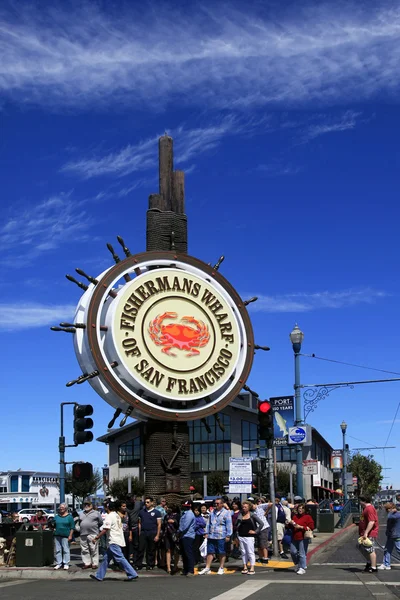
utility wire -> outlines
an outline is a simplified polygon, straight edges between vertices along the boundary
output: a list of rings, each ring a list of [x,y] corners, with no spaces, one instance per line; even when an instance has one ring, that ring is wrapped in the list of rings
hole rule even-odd
[[[317,356],[314,354],[301,354],[301,356],[318,359],[319,360],[350,366],[376,371],[389,374],[393,374],[400,375],[400,372],[392,372],[392,371],[375,368],[369,367],[368,366],[355,364],[341,361],[322,357]]]
[[[399,401],[394,417],[392,422],[388,436],[386,440],[385,445],[386,446],[392,432],[396,419],[398,413],[400,408],[400,401]]]
[[[366,442],[365,440],[362,440],[353,436],[348,435],[345,437],[349,437],[355,440],[366,444],[370,444],[370,442]],[[377,446],[374,446],[374,448],[377,448]]]

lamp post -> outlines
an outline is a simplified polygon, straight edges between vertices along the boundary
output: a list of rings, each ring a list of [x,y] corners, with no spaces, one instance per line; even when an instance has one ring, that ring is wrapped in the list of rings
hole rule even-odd
[[[346,441],[346,437],[347,423],[343,420],[340,426],[342,431],[343,441],[343,470],[342,472],[343,474],[342,483],[344,500],[346,503],[347,499],[347,460]]]
[[[295,394],[295,405],[296,417],[295,424],[298,425],[302,423],[301,389],[300,386],[300,357],[301,345],[304,338],[304,334],[296,324],[289,337],[293,347],[295,362],[295,382],[294,386]],[[303,450],[301,444],[296,444],[296,480],[297,494],[303,498]]]

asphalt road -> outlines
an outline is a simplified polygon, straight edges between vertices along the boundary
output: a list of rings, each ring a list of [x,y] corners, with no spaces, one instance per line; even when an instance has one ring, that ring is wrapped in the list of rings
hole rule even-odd
[[[54,600],[54,598],[72,598],[76,600],[118,600],[125,596],[131,596],[138,600],[147,600],[153,598],[164,600],[240,600],[264,600],[267,594],[282,600],[310,600],[337,600],[339,596],[343,598],[361,599],[398,600],[400,596],[400,567],[391,571],[380,572],[376,575],[362,573],[361,568],[355,566],[349,567],[345,564],[338,566],[320,565],[310,566],[305,576],[299,576],[291,570],[285,571],[280,570],[264,572],[251,577],[238,574],[220,576],[214,575],[186,578],[178,576],[172,577],[140,577],[138,581],[130,583],[112,580],[112,576],[101,583],[90,580],[52,581],[0,581],[0,596],[6,600]]]

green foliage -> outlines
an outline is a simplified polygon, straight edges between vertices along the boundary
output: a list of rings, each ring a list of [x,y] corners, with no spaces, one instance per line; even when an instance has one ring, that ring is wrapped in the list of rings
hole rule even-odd
[[[225,492],[224,486],[228,485],[229,479],[228,472],[222,471],[215,471],[208,474],[207,479],[207,489],[208,495],[217,495],[224,494]]]
[[[290,485],[290,467],[286,466],[277,466],[277,474],[275,480],[275,484],[276,492],[283,494],[286,496],[289,495]],[[293,476],[293,486],[295,487],[295,476]],[[295,493],[295,488],[294,490]]]
[[[192,478],[191,485],[195,488],[194,493],[195,494],[200,494],[201,497],[203,497],[203,479],[202,477]]]
[[[92,478],[84,482],[79,483],[72,480],[72,470],[67,471],[66,475],[65,486],[65,494],[72,494],[78,498],[81,503],[87,497],[95,494],[103,485],[103,479],[101,471],[98,469],[94,469]]]
[[[358,495],[368,495],[372,496],[378,492],[380,487],[380,483],[383,478],[382,473],[382,466],[374,460],[373,455],[365,456],[358,453],[352,456],[347,465],[347,470],[357,477],[358,481]]]
[[[116,499],[120,500],[125,499],[128,495],[128,476],[118,479],[113,479],[110,483],[107,489],[109,495]],[[144,484],[136,477],[131,477],[131,491],[132,495],[142,496],[144,492]]]

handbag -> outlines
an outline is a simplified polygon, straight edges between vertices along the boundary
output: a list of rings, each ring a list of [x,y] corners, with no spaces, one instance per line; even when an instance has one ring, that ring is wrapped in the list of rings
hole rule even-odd
[[[207,556],[207,539],[205,538],[200,547],[199,550],[201,557],[204,558]]]
[[[306,530],[304,533],[304,539],[313,539],[313,531],[311,530]]]

